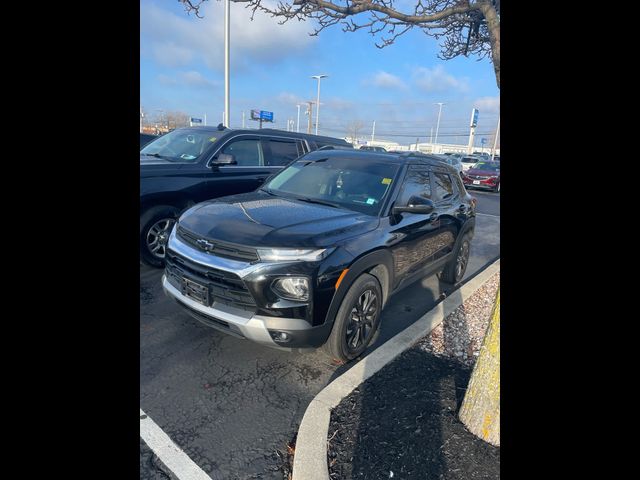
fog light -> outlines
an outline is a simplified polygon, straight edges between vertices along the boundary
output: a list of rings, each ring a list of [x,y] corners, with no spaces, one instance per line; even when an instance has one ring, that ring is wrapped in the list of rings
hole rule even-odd
[[[297,301],[308,301],[309,289],[308,279],[305,277],[288,277],[277,279],[272,285],[273,291],[280,297],[286,299]]]
[[[276,331],[269,331],[270,334],[273,340],[278,343],[287,343],[292,339],[291,335],[286,332]]]

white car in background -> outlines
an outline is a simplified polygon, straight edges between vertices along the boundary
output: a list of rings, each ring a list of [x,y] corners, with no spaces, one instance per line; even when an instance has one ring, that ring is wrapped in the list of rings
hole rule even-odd
[[[440,159],[444,162],[454,167],[460,174],[463,170],[463,165],[460,158],[456,155],[432,154],[436,157]]]
[[[475,164],[484,159],[471,155],[466,155],[461,158],[462,167],[464,172],[472,168]]]

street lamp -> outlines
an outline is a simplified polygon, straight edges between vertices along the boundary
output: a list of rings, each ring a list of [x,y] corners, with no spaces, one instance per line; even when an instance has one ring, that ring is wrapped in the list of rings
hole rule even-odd
[[[320,101],[320,79],[328,77],[328,75],[315,75],[310,77],[318,80],[317,104],[316,117],[316,126],[315,133],[317,136],[318,132],[319,119]]]
[[[229,65],[230,59],[230,0],[225,0],[224,7],[224,15],[225,57],[224,61],[225,77],[225,105],[224,110],[223,125],[230,128],[230,83],[229,79],[230,69]]]
[[[434,103],[434,105],[439,105],[439,110],[437,122],[436,132],[435,137],[435,142],[434,142],[437,146],[438,141],[438,137],[440,118],[441,116],[442,106],[445,104],[441,102],[437,102],[439,103]]]
[[[296,132],[299,132],[299,128],[300,114],[300,109],[301,105],[299,104],[297,104],[297,117]]]

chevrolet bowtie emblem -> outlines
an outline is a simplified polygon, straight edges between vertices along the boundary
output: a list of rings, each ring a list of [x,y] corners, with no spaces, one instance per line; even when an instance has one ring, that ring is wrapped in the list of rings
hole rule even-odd
[[[197,243],[201,248],[205,250],[209,250],[213,249],[214,245],[214,244],[204,239],[199,239],[198,238]]]

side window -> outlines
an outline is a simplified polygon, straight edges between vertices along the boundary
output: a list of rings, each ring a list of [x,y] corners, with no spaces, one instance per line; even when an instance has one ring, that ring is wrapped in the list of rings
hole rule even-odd
[[[405,178],[400,194],[398,197],[397,204],[402,206],[407,205],[410,198],[414,196],[422,197],[427,199],[431,199],[430,173],[427,169],[421,168],[410,167]]]
[[[451,179],[448,174],[440,173],[433,173],[434,183],[434,196],[433,200],[436,201],[451,199],[455,196],[455,192],[453,184]]]
[[[264,159],[262,150],[259,139],[242,139],[233,142],[224,147],[221,153],[230,154],[234,155],[236,161],[238,166],[260,166],[264,165]]]
[[[299,156],[299,148],[295,140],[290,140],[268,139],[271,155],[269,165],[274,166],[283,166],[288,164]]]

